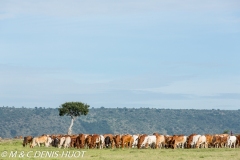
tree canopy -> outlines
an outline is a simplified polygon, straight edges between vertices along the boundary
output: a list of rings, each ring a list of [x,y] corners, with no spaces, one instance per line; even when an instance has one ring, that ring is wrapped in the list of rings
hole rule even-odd
[[[72,118],[75,117],[83,115],[87,115],[89,111],[89,108],[90,106],[81,102],[67,102],[63,104],[62,104],[58,110],[59,110],[59,115],[62,116],[66,115],[67,116],[71,116]]]
[[[75,119],[75,117],[82,115],[87,115],[89,111],[89,108],[90,106],[81,102],[65,102],[67,103],[62,104],[60,108],[58,109],[59,111],[59,115],[61,116],[68,115],[66,116],[71,116],[71,123],[68,130],[68,135],[71,135],[72,133],[72,129],[73,123]]]

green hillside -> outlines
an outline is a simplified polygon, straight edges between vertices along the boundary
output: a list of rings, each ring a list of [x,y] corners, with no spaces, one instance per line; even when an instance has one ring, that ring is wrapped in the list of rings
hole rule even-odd
[[[221,133],[226,130],[232,131],[234,133],[240,133],[240,110],[217,110],[173,109],[168,109],[142,108],[138,109],[130,108],[105,108],[91,108],[87,116],[78,117],[74,123],[73,128],[73,134],[86,133],[96,133],[100,134],[109,133],[128,133],[132,134],[141,133],[151,134],[155,132],[172,135],[173,134],[183,134],[188,135],[192,133],[204,134],[207,133],[213,134],[214,133]],[[70,117],[60,117],[58,113],[58,109],[48,108],[49,109],[41,108],[24,108],[0,107],[0,137],[5,138],[9,138],[22,135],[23,136],[29,135],[36,136],[44,134],[66,134],[70,123]]]

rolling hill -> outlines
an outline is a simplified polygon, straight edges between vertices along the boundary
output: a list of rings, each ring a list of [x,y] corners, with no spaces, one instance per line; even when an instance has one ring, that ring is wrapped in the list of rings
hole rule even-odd
[[[128,133],[132,134],[141,133],[151,134],[154,132],[158,132],[162,134],[183,134],[188,135],[192,133],[204,134],[207,133],[211,134],[220,133],[227,130],[236,133],[240,133],[240,110],[207,110],[185,109],[167,109],[145,108],[141,108],[137,109],[133,108],[106,108],[103,107],[99,108],[91,108],[88,115],[79,117],[75,120],[73,127],[73,134],[86,133],[92,134],[93,133],[103,134],[108,133]],[[66,134],[70,123],[70,117],[65,116],[63,117],[59,116],[57,108],[28,108],[0,107],[0,137],[5,138],[11,138],[17,136],[24,136],[29,135],[36,136],[44,134]]]

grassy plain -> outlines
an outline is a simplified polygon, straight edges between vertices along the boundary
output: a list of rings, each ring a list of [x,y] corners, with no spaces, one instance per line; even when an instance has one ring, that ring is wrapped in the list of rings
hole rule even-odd
[[[223,148],[217,149],[213,148],[203,149],[174,149],[176,150],[170,149],[100,149],[83,149],[79,150],[71,148],[72,149],[61,149],[50,147],[36,147],[32,149],[28,147],[21,147],[22,140],[5,140],[0,142],[0,160],[23,160],[27,159],[30,160],[34,159],[39,160],[60,160],[75,159],[98,160],[196,160],[200,159],[215,160],[240,160],[240,148],[232,149],[234,148]]]

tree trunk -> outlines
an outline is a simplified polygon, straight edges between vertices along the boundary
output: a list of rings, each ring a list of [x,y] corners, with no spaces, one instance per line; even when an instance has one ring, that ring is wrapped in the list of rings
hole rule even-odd
[[[71,123],[68,130],[68,135],[71,135],[72,133],[72,128],[75,118],[74,116],[71,116]]]

